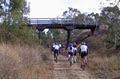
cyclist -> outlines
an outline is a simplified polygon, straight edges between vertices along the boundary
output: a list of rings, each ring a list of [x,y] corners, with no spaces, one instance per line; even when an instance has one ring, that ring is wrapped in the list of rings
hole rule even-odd
[[[54,61],[56,59],[56,55],[59,56],[58,51],[59,53],[59,47],[58,43],[55,43],[55,45],[53,45],[54,49]]]
[[[87,65],[87,60],[88,48],[85,42],[82,42],[82,44],[80,48],[81,54],[81,61],[84,61],[83,60],[85,57],[85,62]],[[81,62],[81,66],[84,64]]]
[[[65,48],[65,45],[64,44],[60,45],[63,47],[61,48]]]
[[[79,56],[81,51],[80,50],[81,44],[79,42],[77,45],[77,51],[79,54]]]
[[[61,50],[62,48],[61,44],[59,44],[59,53],[62,54]]]
[[[72,44],[71,42],[68,48],[68,61],[70,58],[71,57],[74,55],[74,48]]]
[[[52,47],[56,44],[54,42],[52,46],[50,46],[51,54],[55,53],[54,52],[54,47]]]
[[[65,45],[63,44],[61,44],[62,51],[60,52],[65,53]]]
[[[74,63],[76,63],[77,55],[76,57],[77,53],[77,45],[74,41],[73,45],[74,49]]]

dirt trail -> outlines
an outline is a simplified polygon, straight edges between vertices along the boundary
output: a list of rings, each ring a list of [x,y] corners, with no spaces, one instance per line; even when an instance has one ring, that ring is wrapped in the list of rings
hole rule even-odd
[[[67,59],[67,57],[63,56],[60,55],[59,60],[57,63],[53,61],[54,67],[54,72],[53,70],[54,74],[53,72],[54,77],[53,75],[54,78],[52,79],[97,79],[95,78],[90,74],[86,71],[84,71],[76,64],[72,65],[72,66],[71,68]],[[53,60],[53,56],[51,55],[52,60]]]

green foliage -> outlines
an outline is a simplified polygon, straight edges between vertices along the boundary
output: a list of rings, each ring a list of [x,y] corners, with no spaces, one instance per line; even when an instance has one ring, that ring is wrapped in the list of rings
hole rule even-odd
[[[70,7],[68,8],[69,10],[68,11],[64,11],[63,14],[64,17],[67,18],[74,18],[80,14],[80,11],[77,9],[75,9]]]
[[[74,29],[72,32],[73,35],[78,35],[79,37],[79,34],[83,31],[80,29]]]
[[[0,32],[0,41],[4,43],[9,43],[14,44],[19,43],[23,44],[22,43],[30,45],[34,45],[39,44],[39,40],[37,34],[35,33],[35,29],[31,29],[27,27],[19,27],[19,28],[15,26],[15,28],[13,25],[12,27],[2,28],[0,28],[1,29]]]
[[[116,19],[117,21],[120,14],[120,12],[118,6],[113,6],[115,7],[106,7],[102,10],[100,19],[102,23],[109,25],[111,28],[112,26],[111,27],[112,21],[113,23]]]
[[[45,45],[49,43],[53,42],[53,37],[52,39],[51,32],[49,30],[46,35],[43,31],[43,33],[41,35],[42,44]]]
[[[39,41],[38,36],[36,32],[36,29],[32,29],[27,27],[22,27],[24,28],[20,31],[19,31],[18,35],[17,35],[21,42],[26,43],[24,44],[34,45],[39,44]]]
[[[112,38],[116,36],[115,35],[113,31],[111,32],[110,32],[104,40],[106,42],[109,44],[114,45],[114,38]]]
[[[57,42],[61,40],[67,39],[66,38],[66,34],[65,30],[59,29],[51,29],[50,32],[52,35],[52,39]]]
[[[2,0],[1,2],[0,0],[0,18],[4,21],[0,23],[0,42],[3,43],[19,44],[19,43],[22,44],[34,45],[39,44],[39,41],[38,36],[36,32],[36,29],[30,28],[26,26],[22,26],[25,24],[27,24],[27,18],[23,16],[29,13],[29,4],[27,4],[26,0],[9,0],[11,1],[6,0]],[[9,8],[6,8],[7,7]]]
[[[41,32],[41,37],[40,35],[41,39],[40,37],[41,43],[43,45],[44,45],[54,42],[62,42],[67,39],[67,32],[65,30],[61,29],[49,29],[49,30],[46,34],[43,32]]]
[[[119,8],[116,4],[116,6],[110,7],[104,7],[102,11],[101,10],[101,15],[99,19],[100,19],[100,24],[103,24],[109,26],[108,30],[109,32],[106,38],[105,37],[105,41],[109,43],[110,44],[115,46],[116,45],[120,45],[120,19],[119,21],[120,12]]]

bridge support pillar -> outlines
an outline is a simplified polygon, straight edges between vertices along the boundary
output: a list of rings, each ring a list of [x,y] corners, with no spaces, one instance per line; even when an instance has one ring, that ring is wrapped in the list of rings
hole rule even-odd
[[[77,27],[74,26],[68,26],[64,29],[67,31],[67,48],[69,43],[70,43],[71,31],[75,28]]]
[[[41,35],[41,34],[44,29],[38,29],[38,34],[40,46],[42,43],[42,41],[40,40],[42,40]]]
[[[91,29],[91,35],[93,35],[95,30],[95,28],[93,29]]]
[[[67,30],[67,48],[70,42],[71,32],[73,30]]]

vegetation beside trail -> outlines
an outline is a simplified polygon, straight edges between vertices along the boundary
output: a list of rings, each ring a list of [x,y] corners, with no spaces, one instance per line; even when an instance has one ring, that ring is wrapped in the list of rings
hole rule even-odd
[[[118,49],[115,49],[113,46],[109,45],[107,44],[109,43],[104,42],[105,37],[106,37],[108,32],[106,31],[108,30],[102,29],[98,31],[100,32],[96,34],[96,32],[94,35],[87,38],[85,40],[89,48],[88,61],[87,68],[90,73],[94,75],[98,78],[105,79],[119,79],[120,77],[120,60],[119,62],[120,58],[120,51],[119,47]],[[80,61],[80,59],[77,60]]]
[[[53,68],[51,63],[49,62],[48,61],[49,55],[49,51],[40,46],[38,47],[31,47],[24,45],[25,46],[16,45],[18,46],[8,45],[0,45],[0,61],[1,59],[0,66],[0,79],[52,79],[52,68]]]
[[[51,62],[48,61],[49,56],[48,55],[49,51],[45,49],[41,46],[38,46],[40,42],[43,46],[47,44],[45,43],[60,42],[65,43],[67,32],[63,30],[59,29],[57,29],[49,30],[46,34],[43,30],[41,36],[42,37],[38,37],[39,33],[36,32],[36,28],[33,28],[24,26],[28,24],[28,19],[25,15],[29,14],[29,7],[30,9],[29,3],[26,2],[26,0],[11,0],[7,2],[5,1],[7,0],[1,0],[0,3],[0,20],[1,18],[0,25],[0,61],[1,59],[0,66],[0,79],[42,79],[40,78],[47,79],[52,79],[52,74],[53,74],[52,70],[53,66],[52,66]],[[66,18],[72,18],[79,21],[79,20],[84,23],[87,19],[88,23],[92,23],[93,21],[97,20],[99,24],[99,26],[96,30],[96,34],[92,36],[88,35],[91,32],[87,33],[84,33],[84,35],[78,35],[83,31],[81,30],[73,30],[71,34],[74,37],[70,39],[71,43],[73,38],[74,42],[75,41],[86,41],[90,50],[89,53],[88,65],[87,66],[90,71],[98,77],[104,79],[120,79],[120,50],[120,11],[118,5],[119,4],[114,4],[117,2],[113,2],[112,5],[105,7],[102,8],[100,14],[96,13],[92,13],[88,14],[86,13],[82,13],[78,10],[73,8],[67,8],[70,10],[63,12],[63,17]],[[105,30],[101,30],[102,26],[106,26],[102,28],[106,29]],[[82,37],[77,37],[77,36],[81,36]],[[88,36],[84,38],[84,36]]]
[[[120,79],[120,60],[120,28],[120,20],[119,15],[120,17],[120,11],[118,6],[119,5],[114,2],[112,2],[111,6],[103,7],[100,14],[95,13],[87,14],[86,14],[87,16],[84,15],[84,14],[80,14],[76,17],[80,19],[82,17],[82,15],[84,16],[91,21],[90,19],[97,18],[99,24],[99,28],[97,28],[95,34],[93,36],[87,35],[91,33],[89,32],[85,32],[87,33],[80,34],[80,36],[75,38],[70,38],[73,39],[71,42],[76,41],[76,40],[82,42],[80,41],[85,41],[87,44],[89,48],[88,65],[87,65],[89,72],[95,75],[99,78],[104,79]],[[78,62],[81,60],[79,59],[77,60],[79,60]],[[79,16],[81,15],[81,17]],[[118,2],[119,4],[119,1]]]

